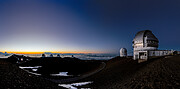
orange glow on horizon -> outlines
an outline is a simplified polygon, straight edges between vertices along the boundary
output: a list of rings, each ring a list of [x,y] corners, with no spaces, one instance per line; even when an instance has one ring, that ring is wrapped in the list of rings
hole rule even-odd
[[[105,53],[103,52],[98,52],[92,51],[94,52],[89,52],[81,51],[83,52],[72,51],[68,51],[64,52],[60,51],[56,52],[46,51],[45,52],[56,53],[62,53],[60,54],[69,53],[76,53],[74,54],[78,53],[76,54],[81,53],[87,54],[90,53]],[[44,52],[25,52],[11,51],[2,51],[4,52],[18,54],[43,54]]]

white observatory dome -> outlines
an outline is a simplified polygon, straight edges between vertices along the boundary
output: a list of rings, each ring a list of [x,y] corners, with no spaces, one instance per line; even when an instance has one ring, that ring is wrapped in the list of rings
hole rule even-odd
[[[148,55],[147,51],[150,51],[157,50],[159,41],[158,40],[153,33],[149,30],[142,30],[144,31],[140,31],[136,34],[134,39],[133,40],[133,54],[134,60],[139,59],[140,55],[145,55],[143,56],[145,60],[146,58],[147,60],[147,55]]]
[[[127,55],[127,49],[125,48],[121,48],[120,51],[120,57],[126,57]]]
[[[159,41],[158,40],[150,30],[142,30],[144,31],[140,31],[138,32],[133,40],[133,46],[134,50],[155,50],[159,47],[158,46]]]

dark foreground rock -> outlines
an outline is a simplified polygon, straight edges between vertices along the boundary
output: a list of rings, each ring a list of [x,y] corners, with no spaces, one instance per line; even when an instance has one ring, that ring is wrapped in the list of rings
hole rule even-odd
[[[100,71],[99,71],[93,75],[90,76],[76,81],[70,82],[68,83],[78,82],[82,82],[93,81],[93,83],[88,85],[82,86],[81,87],[81,88],[85,88],[89,87],[95,89],[147,89],[178,89],[180,86],[180,56],[165,56],[167,57],[155,58],[157,59],[148,60],[147,62],[139,63],[136,61],[132,60],[132,58],[123,58],[117,57],[112,59],[108,61],[104,61],[106,66]],[[58,87],[58,84],[52,82],[44,79],[42,77],[38,77],[34,75],[31,75],[24,71],[18,68],[18,66],[14,64],[0,60],[0,89],[15,89],[13,88],[24,89],[28,88],[33,89],[43,89],[47,88],[52,89],[57,89],[62,87]]]
[[[58,87],[58,84],[48,81],[40,77],[38,77],[34,75],[29,74],[26,72],[20,69],[14,64],[12,64],[8,62],[6,62],[2,60],[0,60],[0,89],[59,89],[62,87]]]
[[[176,89],[180,88],[180,56],[167,56],[164,58],[162,58],[150,63],[146,65],[139,71],[130,79],[127,81],[122,84],[124,84],[124,88],[128,88],[145,89]]]
[[[108,61],[107,64],[106,68],[100,72],[92,76],[82,80],[80,81],[93,81],[93,84],[85,86],[85,87],[89,87],[97,89],[105,89],[109,88],[114,89],[178,89],[180,86],[180,56],[166,56],[168,57],[163,57],[155,59],[142,63],[138,64],[137,61],[135,61],[129,58],[123,58],[117,57],[113,59]]]

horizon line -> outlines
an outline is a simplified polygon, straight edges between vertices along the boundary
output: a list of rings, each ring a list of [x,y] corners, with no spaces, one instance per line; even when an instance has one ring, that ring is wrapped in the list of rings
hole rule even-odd
[[[25,51],[0,51],[2,52],[6,53],[4,52],[15,54],[42,54],[46,52],[49,53],[47,52],[52,53],[57,53],[64,54],[68,53],[81,54],[82,52],[82,54],[95,53],[99,54],[104,53],[106,52],[84,52],[78,51],[80,52],[74,51],[75,52],[71,51],[67,52],[69,51],[65,52],[57,51],[59,52],[55,51],[57,52],[50,51],[38,52],[33,52],[29,51],[31,52]]]

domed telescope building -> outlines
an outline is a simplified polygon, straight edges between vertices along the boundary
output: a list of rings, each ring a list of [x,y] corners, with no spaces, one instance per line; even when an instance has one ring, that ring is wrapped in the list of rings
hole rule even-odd
[[[145,59],[145,60],[149,59],[153,57],[168,55],[172,54],[174,52],[171,50],[158,50],[159,42],[159,41],[153,33],[149,30],[142,30],[144,31],[139,31],[135,36],[133,40],[133,58],[134,60],[139,59]]]
[[[120,51],[120,57],[126,57],[127,55],[127,49],[125,48],[121,48]]]

